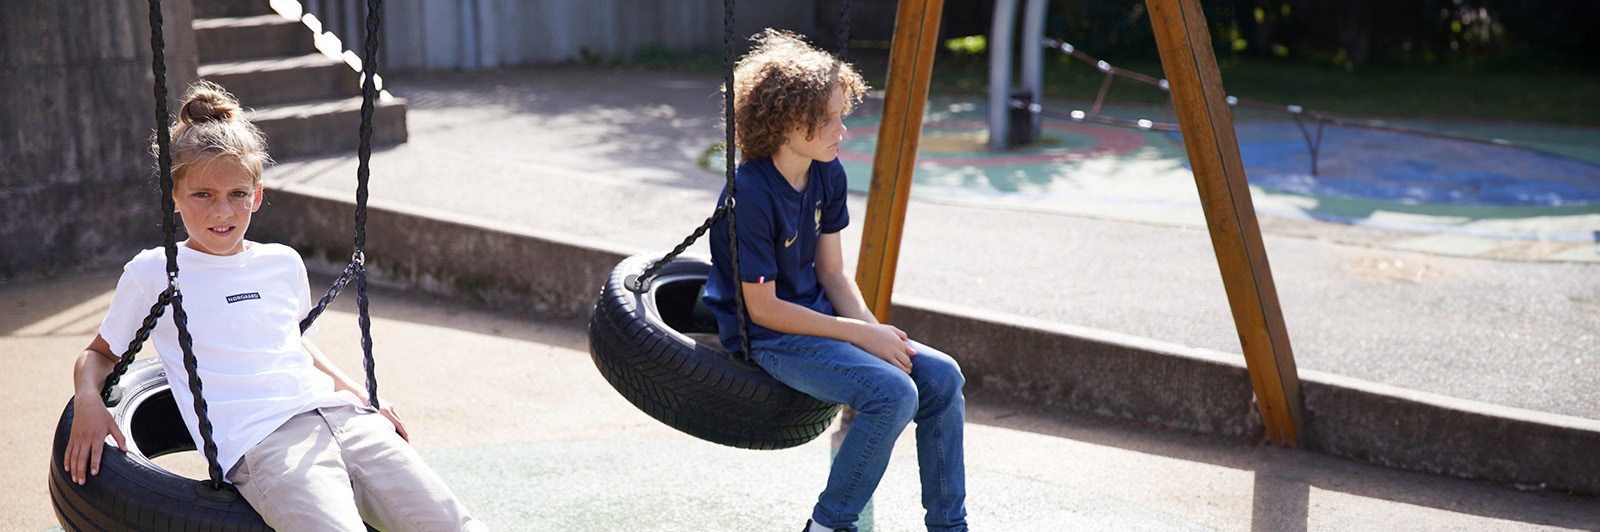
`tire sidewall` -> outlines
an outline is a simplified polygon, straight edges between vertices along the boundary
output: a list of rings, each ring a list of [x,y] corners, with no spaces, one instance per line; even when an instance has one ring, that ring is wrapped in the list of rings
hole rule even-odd
[[[68,401],[56,431],[51,460],[50,495],[58,520],[65,530],[198,530],[271,531],[243,497],[230,502],[216,502],[199,498],[194,491],[196,480],[177,475],[158,466],[139,449],[133,436],[146,428],[136,425],[135,415],[143,407],[151,406],[150,399],[170,390],[158,359],[152,357],[134,362],[119,383],[122,393],[122,400],[109,410],[123,434],[129,450],[125,453],[110,442],[104,445],[98,473],[89,477],[83,486],[73,482],[63,467],[65,449],[70,438],[75,409],[74,400]],[[189,439],[186,429],[181,438]]]

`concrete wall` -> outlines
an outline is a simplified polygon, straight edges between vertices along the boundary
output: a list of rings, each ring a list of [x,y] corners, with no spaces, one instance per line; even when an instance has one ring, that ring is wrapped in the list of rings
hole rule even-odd
[[[135,249],[159,245],[161,238],[157,188],[151,176],[155,164],[147,148],[156,125],[147,5],[144,0],[6,0],[0,3],[0,280],[75,267],[87,262],[127,259]],[[197,65],[189,1],[164,1],[169,87],[174,100],[195,76]]]

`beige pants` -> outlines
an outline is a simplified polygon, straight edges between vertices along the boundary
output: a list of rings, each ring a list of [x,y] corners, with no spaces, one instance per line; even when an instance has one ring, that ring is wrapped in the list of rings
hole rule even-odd
[[[367,408],[343,406],[302,413],[292,418],[244,455],[227,477],[272,528],[280,532],[365,531],[364,520],[380,530],[430,532],[487,530],[483,523],[473,520],[445,483],[396,432],[389,420]]]

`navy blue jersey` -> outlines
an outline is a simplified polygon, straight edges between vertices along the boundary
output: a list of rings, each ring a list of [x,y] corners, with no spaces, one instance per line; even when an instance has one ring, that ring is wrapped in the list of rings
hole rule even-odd
[[[839,160],[811,163],[805,191],[796,191],[775,167],[770,158],[758,158],[743,163],[736,170],[736,223],[740,280],[752,283],[774,282],[777,297],[827,315],[836,315],[817,277],[815,266],[817,244],[822,234],[839,232],[848,225],[846,176]],[[704,300],[716,316],[722,341],[729,350],[739,350],[738,324],[733,291],[734,286],[726,216],[710,229],[713,261]],[[778,337],[783,334],[750,322],[747,332],[752,340]],[[727,201],[725,188],[718,205]]]

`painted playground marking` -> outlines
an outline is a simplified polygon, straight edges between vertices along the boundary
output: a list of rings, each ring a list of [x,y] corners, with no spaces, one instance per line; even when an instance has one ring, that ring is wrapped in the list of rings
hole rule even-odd
[[[1032,148],[1025,151],[1000,154],[994,154],[981,150],[987,140],[986,123],[976,120],[952,120],[924,123],[923,148],[919,150],[918,163],[938,165],[1012,166],[1049,164],[1076,161],[1097,157],[1123,155],[1146,145],[1146,137],[1132,131],[1090,126],[1071,122],[1047,121],[1042,125],[1042,129],[1060,134],[1061,145]],[[838,155],[843,161],[869,163],[874,155],[852,150],[854,139],[876,139],[879,127],[874,125],[851,128],[846,134]],[[949,135],[953,131],[970,142],[944,144],[946,148],[930,154],[926,146],[932,136]]]
[[[1395,231],[1395,237],[1373,245],[1451,255],[1553,260],[1592,260],[1586,247],[1600,241],[1600,163],[1570,150],[1537,151],[1384,132],[1327,127],[1314,176],[1306,142],[1292,121],[1240,120],[1235,126],[1258,214],[1305,219]],[[915,168],[913,195],[922,199],[983,207],[1037,211],[1203,227],[1204,216],[1179,135],[1111,126],[1046,119],[1041,144],[999,154],[987,153],[983,106],[946,97],[929,105]],[[864,192],[869,185],[879,117],[863,116],[846,120],[850,128],[839,150],[853,189]],[[1497,133],[1520,133],[1548,145],[1550,136],[1571,134],[1571,129],[1522,125],[1493,128]],[[1508,246],[1527,250],[1529,241],[1560,243],[1534,256],[1505,253]],[[1576,144],[1600,133],[1582,130]],[[1446,239],[1415,240],[1432,235],[1451,235]]]

